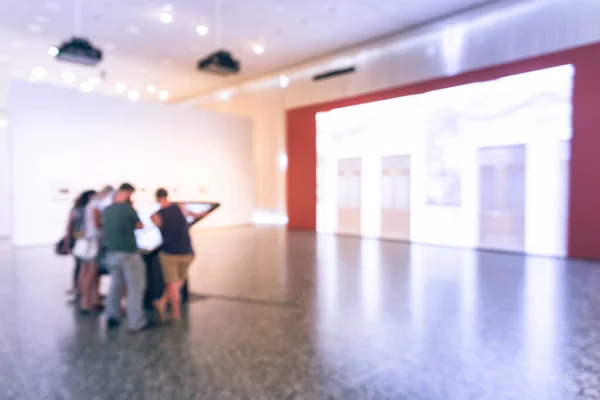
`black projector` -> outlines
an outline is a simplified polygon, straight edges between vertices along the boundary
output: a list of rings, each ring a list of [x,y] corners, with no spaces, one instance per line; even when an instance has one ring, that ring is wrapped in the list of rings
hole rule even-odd
[[[74,37],[68,41],[62,43],[58,48],[58,53],[56,57],[58,60],[91,66],[95,66],[102,61],[102,51],[92,46],[90,42],[87,39]]]
[[[199,61],[197,67],[199,71],[203,71],[210,72],[222,75],[229,75],[237,73],[240,71],[240,65],[239,61],[235,60],[228,51],[220,50]]]

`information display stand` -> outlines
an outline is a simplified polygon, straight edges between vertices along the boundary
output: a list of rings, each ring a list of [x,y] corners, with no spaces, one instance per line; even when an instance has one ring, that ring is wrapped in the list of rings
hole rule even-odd
[[[159,204],[152,204],[151,206],[143,207],[138,210],[138,214],[144,225],[144,229],[137,231],[136,236],[138,247],[142,253],[146,267],[147,275],[146,290],[144,298],[144,304],[147,308],[151,308],[153,301],[161,297],[165,286],[161,267],[159,259],[159,254],[162,244],[162,238],[159,229],[151,222],[151,216],[159,210]],[[190,228],[202,220],[220,206],[220,203],[204,202],[178,202],[182,204],[190,211],[197,214],[202,213],[207,213],[204,217],[195,219],[191,218],[188,219],[188,224]],[[182,289],[182,301],[187,302],[189,295],[187,280]]]

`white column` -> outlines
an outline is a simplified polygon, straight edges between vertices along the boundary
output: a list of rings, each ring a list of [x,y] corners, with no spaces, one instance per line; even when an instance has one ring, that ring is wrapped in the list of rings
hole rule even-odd
[[[558,179],[559,175],[559,141],[541,138],[530,141],[527,146],[526,167],[526,219],[525,223],[526,237],[526,252],[530,254],[545,255],[559,255],[558,245],[560,234],[559,218],[560,212],[560,199],[557,195],[559,184]]]

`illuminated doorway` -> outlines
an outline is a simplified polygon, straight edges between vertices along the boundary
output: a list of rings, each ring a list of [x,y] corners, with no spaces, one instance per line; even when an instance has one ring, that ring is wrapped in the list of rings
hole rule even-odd
[[[381,213],[381,238],[400,240],[410,240],[410,155],[396,155],[394,156],[387,156],[382,158]]]
[[[479,171],[480,175],[479,184],[479,247],[483,249],[494,249],[519,252],[525,252],[525,209],[526,145],[512,145],[508,146],[491,147],[479,149]]]

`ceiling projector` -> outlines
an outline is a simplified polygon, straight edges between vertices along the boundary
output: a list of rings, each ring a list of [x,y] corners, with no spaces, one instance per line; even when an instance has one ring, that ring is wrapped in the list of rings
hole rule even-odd
[[[222,75],[228,75],[238,73],[240,70],[240,65],[239,61],[235,60],[228,51],[223,50],[219,50],[198,62],[198,70],[210,72]]]
[[[91,66],[94,66],[101,62],[102,58],[102,51],[92,46],[92,45],[88,40],[83,38],[74,37],[68,41],[62,43],[58,48],[58,53],[55,57],[59,60]]]

